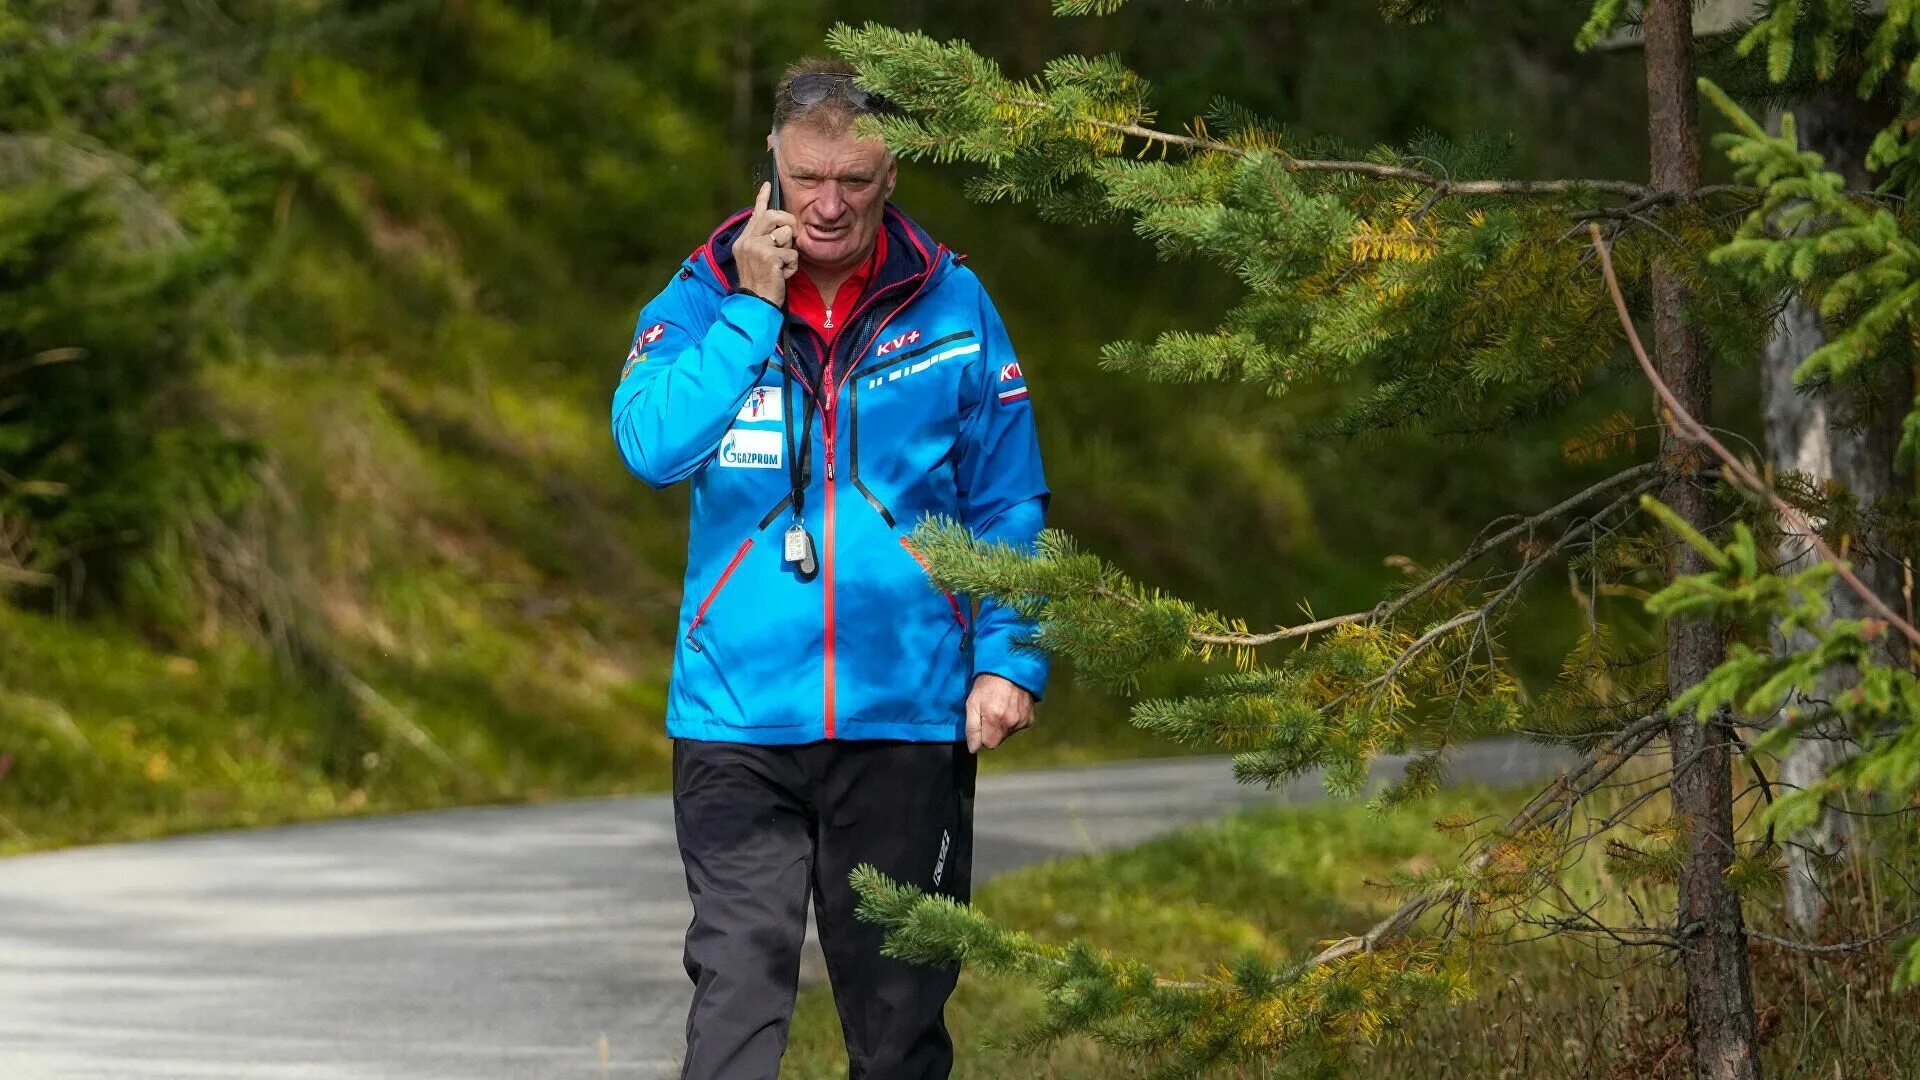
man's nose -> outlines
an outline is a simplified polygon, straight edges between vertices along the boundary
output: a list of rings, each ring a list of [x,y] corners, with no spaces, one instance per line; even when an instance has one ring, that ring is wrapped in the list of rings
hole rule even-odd
[[[843,193],[837,181],[828,181],[822,186],[817,201],[819,212],[821,216],[830,220],[840,216],[845,207]]]

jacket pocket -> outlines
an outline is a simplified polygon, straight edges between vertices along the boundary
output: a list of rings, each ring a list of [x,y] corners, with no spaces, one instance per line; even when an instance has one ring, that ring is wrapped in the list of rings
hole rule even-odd
[[[955,594],[950,591],[943,590],[943,594],[950,609],[953,618],[961,633],[959,647],[964,652],[968,647],[970,630],[967,619]],[[913,546],[907,536],[897,536],[898,542],[915,560],[925,571],[930,571],[930,567],[926,560]]]
[[[738,567],[755,540],[749,536],[741,544],[732,558],[703,599],[689,625],[685,640],[689,648],[697,652],[703,651],[696,634],[706,617],[709,608],[729,579]]]

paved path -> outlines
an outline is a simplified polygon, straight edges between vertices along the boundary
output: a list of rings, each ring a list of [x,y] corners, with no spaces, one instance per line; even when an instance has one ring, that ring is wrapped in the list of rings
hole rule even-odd
[[[422,813],[87,848],[0,860],[0,1079],[19,1080],[206,1078],[368,1080],[484,1080],[669,1076],[679,1054],[689,985],[679,965],[681,938],[690,917],[666,796]],[[976,879],[1057,855],[1125,845],[1250,804],[1312,800],[1319,789],[1310,779],[1277,791],[1237,786],[1223,757],[982,775],[977,800]],[[1557,759],[1525,744],[1484,744],[1461,754],[1453,774],[1464,779],[1521,780],[1552,774]]]

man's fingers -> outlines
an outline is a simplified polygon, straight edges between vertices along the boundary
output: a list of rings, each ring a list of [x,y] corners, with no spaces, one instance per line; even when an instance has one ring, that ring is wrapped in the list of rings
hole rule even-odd
[[[794,233],[792,226],[778,225],[767,234],[776,246],[786,247],[792,244]]]
[[[982,736],[980,708],[974,698],[970,695],[966,704],[966,727],[969,751],[975,753],[980,749]]]
[[[996,749],[1010,733],[1009,729],[1011,716],[1002,702],[992,701],[980,709],[981,742],[989,749]]]
[[[787,243],[791,244],[791,238],[797,230],[798,223],[792,214],[777,210],[761,210],[749,221],[749,231],[773,239],[781,227],[787,230]],[[781,242],[775,239],[776,244]]]
[[[757,191],[754,209],[756,216],[763,213],[767,210],[770,200],[771,182],[763,182]]]

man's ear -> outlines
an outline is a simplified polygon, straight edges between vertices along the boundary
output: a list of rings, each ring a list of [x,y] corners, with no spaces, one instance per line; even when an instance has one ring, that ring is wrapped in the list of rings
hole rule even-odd
[[[889,151],[884,184],[883,201],[892,197],[897,181],[897,158]]]

